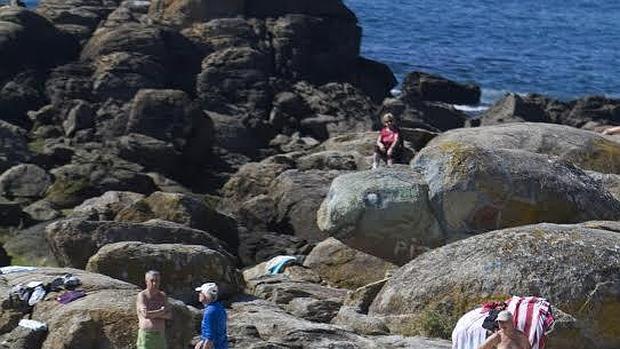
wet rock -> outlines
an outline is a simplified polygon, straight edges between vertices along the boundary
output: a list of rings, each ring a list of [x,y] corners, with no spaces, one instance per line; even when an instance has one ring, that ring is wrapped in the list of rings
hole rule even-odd
[[[186,303],[197,303],[195,288],[206,282],[216,282],[219,286],[222,298],[238,293],[243,287],[241,275],[235,267],[235,261],[231,258],[205,246],[173,244],[149,244],[137,242],[119,242],[105,245],[90,258],[86,266],[86,270],[106,275],[141,286],[144,282],[144,272],[153,269],[160,271],[164,277],[161,288],[170,296]]]

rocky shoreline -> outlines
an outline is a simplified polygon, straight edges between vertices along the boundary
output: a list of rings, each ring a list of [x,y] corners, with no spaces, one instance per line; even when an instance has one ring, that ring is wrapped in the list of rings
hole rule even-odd
[[[505,299],[514,294],[546,297],[553,305],[558,324],[546,347],[552,349],[620,347],[620,249],[620,138],[594,132],[620,123],[620,101],[594,96],[564,102],[537,95],[508,94],[476,119],[452,106],[479,103],[481,89],[422,72],[411,72],[403,82],[400,96],[389,95],[397,82],[387,65],[360,57],[361,29],[354,14],[340,0],[244,0],[226,1],[204,0],[42,0],[35,10],[0,5],[0,265],[36,265],[36,270],[0,275],[0,348],[134,348],[137,326],[134,301],[146,270],[162,270],[164,290],[173,298],[174,314],[168,328],[170,348],[191,348],[201,320],[193,289],[207,279],[219,283],[228,305],[230,348],[450,348],[450,332],[461,315],[486,300]],[[68,272],[80,278],[87,296],[65,305],[57,302],[53,291],[32,308],[31,318],[46,323],[46,332],[29,331],[17,325],[24,314],[8,297],[12,287],[32,281],[47,282]],[[380,116],[388,111],[399,117],[405,148],[403,165],[369,171]],[[266,275],[265,262],[277,255],[296,256],[298,262],[277,275]]]

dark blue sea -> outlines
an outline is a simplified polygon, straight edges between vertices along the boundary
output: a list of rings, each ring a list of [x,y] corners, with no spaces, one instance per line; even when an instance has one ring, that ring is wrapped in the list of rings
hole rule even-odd
[[[419,70],[439,74],[454,80],[479,84],[483,90],[483,104],[487,105],[507,92],[528,93],[535,92],[562,99],[569,99],[587,95],[603,95],[620,98],[620,0],[475,0],[343,0],[357,15],[363,30],[362,52],[364,56],[387,63],[400,81],[410,71]],[[28,5],[35,5],[37,0],[25,0]]]
[[[454,80],[475,82],[482,87],[484,105],[496,99],[508,91],[520,93],[536,92],[562,99],[568,99],[586,95],[604,95],[620,98],[620,0],[478,0],[474,1],[456,0],[343,0],[357,15],[363,29],[362,55],[388,64],[400,81],[409,71],[418,70],[439,74]]]

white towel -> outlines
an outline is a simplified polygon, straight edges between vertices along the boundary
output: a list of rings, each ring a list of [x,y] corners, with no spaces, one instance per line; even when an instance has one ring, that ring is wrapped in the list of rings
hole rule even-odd
[[[452,333],[452,349],[477,349],[486,341],[486,330],[482,326],[484,319],[488,316],[488,312],[483,313],[483,308],[477,308],[462,316],[458,321]]]

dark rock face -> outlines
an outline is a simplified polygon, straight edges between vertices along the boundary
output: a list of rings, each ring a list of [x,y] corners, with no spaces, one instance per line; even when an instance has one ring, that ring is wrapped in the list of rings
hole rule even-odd
[[[620,124],[620,100],[596,96],[592,96],[566,102],[560,101],[534,94],[523,97],[515,94],[508,94],[483,114],[481,118],[482,125],[491,125],[516,122],[541,122],[562,124],[585,129],[594,129],[599,126]]]
[[[462,112],[457,110],[451,105],[441,102],[435,102],[425,101],[415,98],[406,98],[401,96],[394,99],[392,98],[384,100],[381,110],[380,115],[388,112],[393,114],[398,120],[399,125],[406,128],[417,128],[427,130],[433,132],[440,132],[452,129],[464,127],[467,116]]]
[[[76,57],[78,52],[78,44],[71,37],[59,31],[47,20],[34,12],[18,7],[1,7],[0,12],[0,26],[3,32],[0,48],[0,80],[24,68],[44,69],[58,65]],[[45,55],[38,54],[46,51]]]
[[[99,248],[106,244],[123,241],[141,241],[147,243],[177,243],[206,246],[227,255],[223,242],[203,231],[189,228],[179,224],[158,220],[152,220],[145,223],[127,223],[104,221],[88,221],[80,219],[67,219],[50,224],[46,229],[47,239],[54,255],[61,265],[84,268],[90,257],[96,253]]]
[[[24,128],[28,128],[32,125],[30,121],[26,116],[28,111],[43,106],[45,102],[42,80],[42,73],[32,70],[28,70],[16,75],[5,83],[0,83],[0,115],[0,119]]]
[[[4,246],[0,245],[0,267],[2,267],[7,266],[11,264],[11,257],[7,255],[7,253],[3,247]]]
[[[28,148],[26,135],[26,131],[16,126],[0,120],[0,172],[3,172],[9,168],[20,163],[24,163],[29,162],[33,155]]]
[[[120,4],[121,0],[41,0],[36,9],[36,12],[48,18],[51,22],[61,30],[71,35],[77,40],[81,42],[85,41],[105,18],[110,13]]]
[[[403,83],[402,91],[406,98],[416,98],[427,101],[435,101],[453,104],[465,104],[474,105],[479,103],[481,91],[479,86],[470,84],[464,85],[438,76],[420,72],[413,72],[408,74]]]

